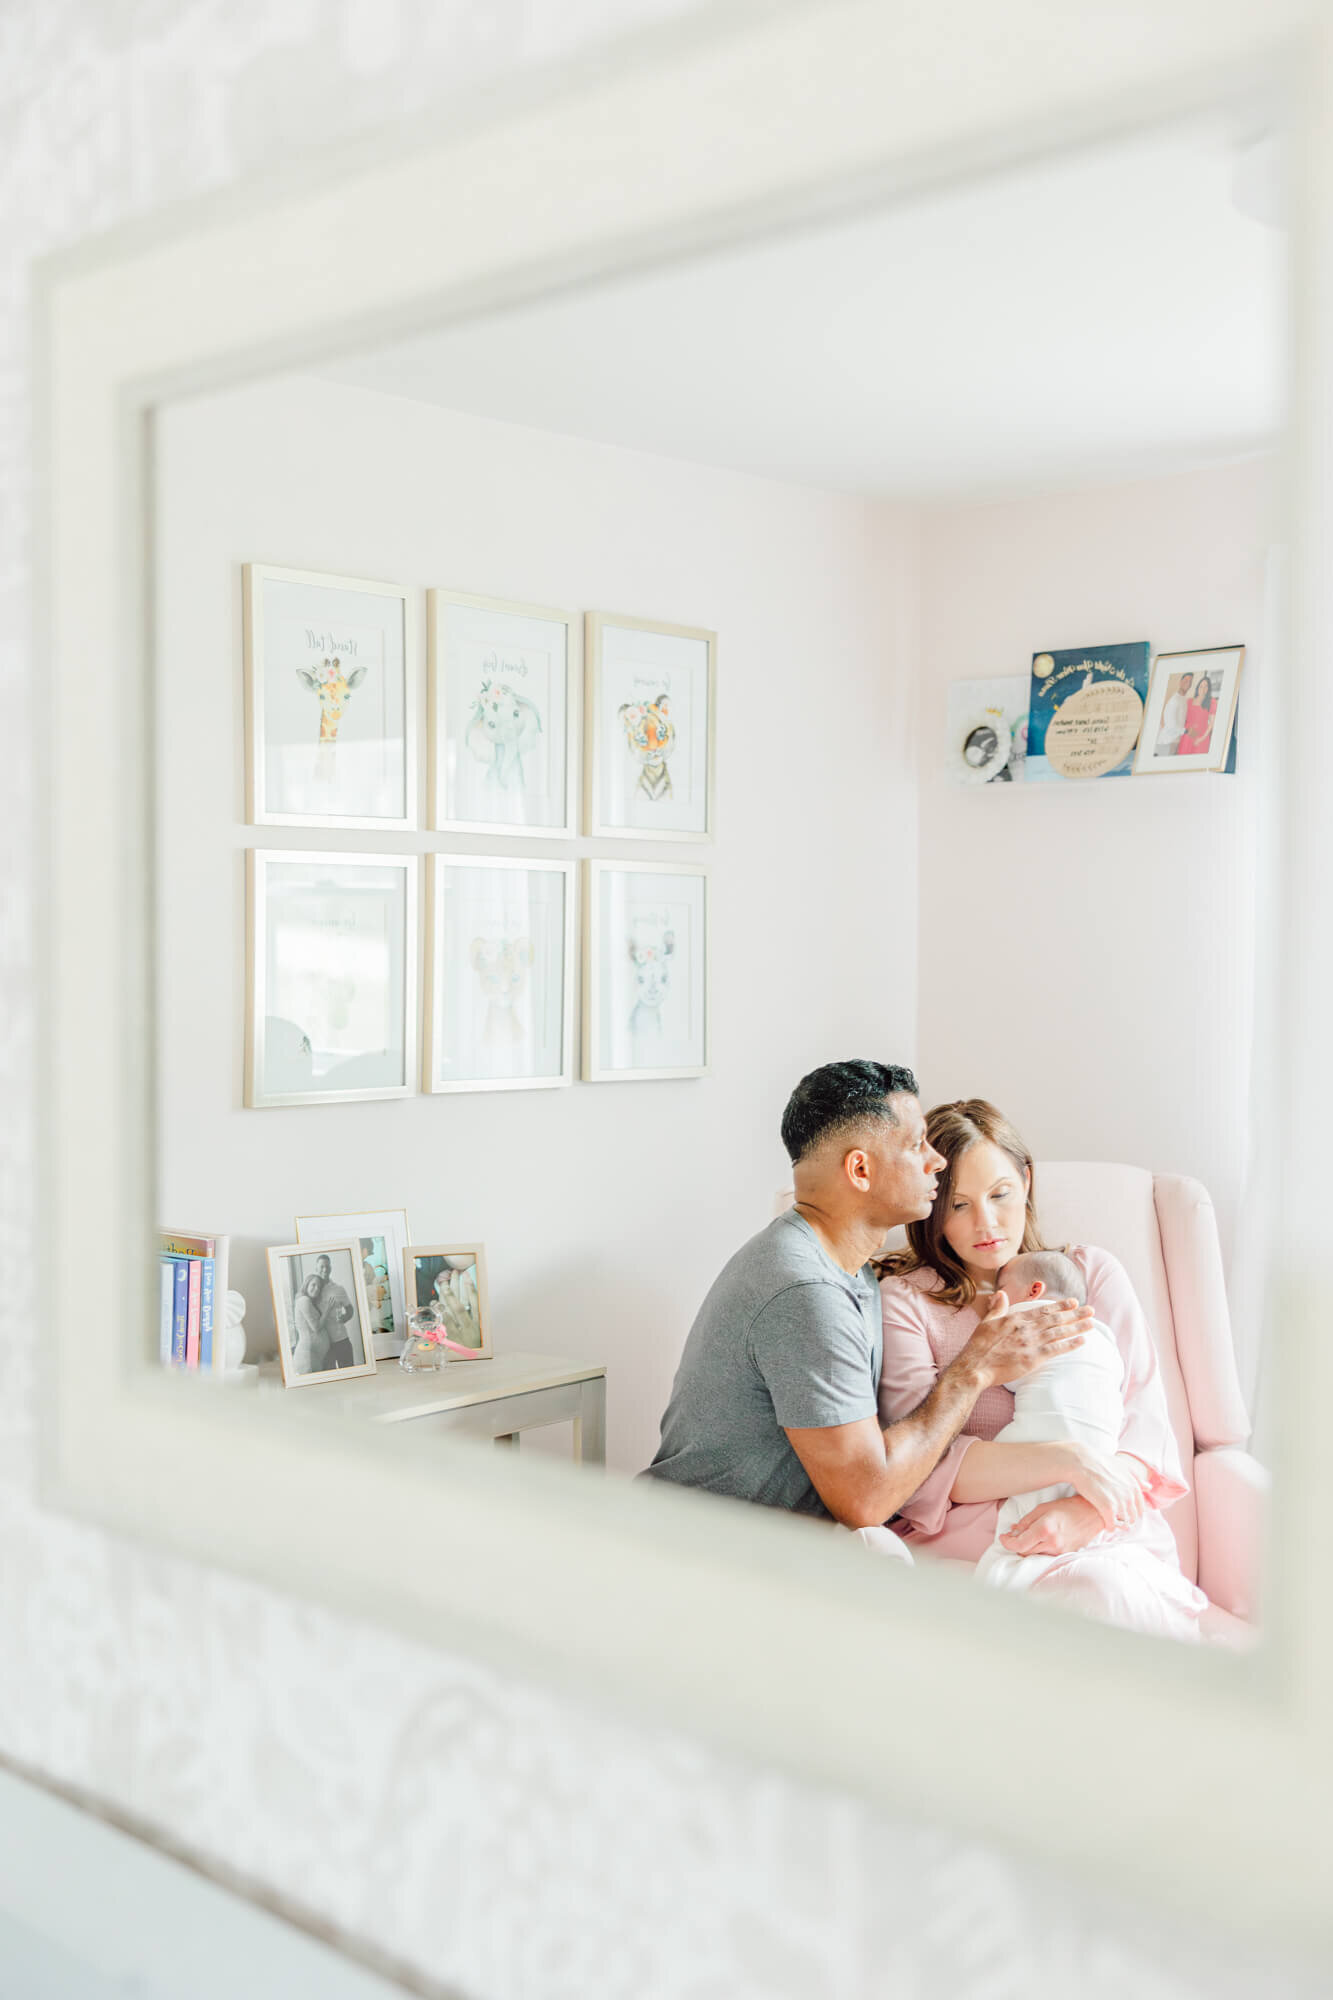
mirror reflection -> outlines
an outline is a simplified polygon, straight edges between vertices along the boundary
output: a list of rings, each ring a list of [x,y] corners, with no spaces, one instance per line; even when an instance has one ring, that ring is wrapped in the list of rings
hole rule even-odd
[[[1262,1468],[1250,1451],[1260,1373],[1259,927],[1274,733],[1264,727],[1279,598],[1284,254],[1275,141],[1231,114],[1176,127],[163,408],[155,430],[161,1307],[154,1364],[367,1422],[413,1422],[844,1526],[877,1558],[969,1565],[979,1581],[1147,1633],[1243,1646],[1257,1631]]]

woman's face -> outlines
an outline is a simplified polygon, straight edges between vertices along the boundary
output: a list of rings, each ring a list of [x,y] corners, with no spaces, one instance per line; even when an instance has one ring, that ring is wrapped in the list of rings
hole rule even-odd
[[[316,1275],[312,1275],[305,1282],[302,1288],[304,1293],[308,1298],[317,1299],[323,1287],[323,1279]]]
[[[1028,1187],[1026,1174],[999,1146],[981,1139],[958,1158],[943,1224],[943,1237],[974,1281],[988,1286],[998,1270],[1020,1250],[1025,1226]]]

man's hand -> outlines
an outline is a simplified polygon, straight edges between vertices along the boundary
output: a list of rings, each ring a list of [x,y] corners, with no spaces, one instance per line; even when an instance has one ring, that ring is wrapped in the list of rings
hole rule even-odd
[[[1005,1293],[996,1292],[972,1336],[952,1366],[979,1379],[982,1389],[1026,1375],[1053,1357],[1079,1348],[1093,1323],[1092,1310],[1072,1299],[1052,1301],[1011,1314]]]
[[[1082,1549],[1103,1532],[1102,1517],[1089,1501],[1076,1495],[1043,1503],[1025,1516],[999,1539],[1005,1549],[1017,1555],[1060,1555]]]

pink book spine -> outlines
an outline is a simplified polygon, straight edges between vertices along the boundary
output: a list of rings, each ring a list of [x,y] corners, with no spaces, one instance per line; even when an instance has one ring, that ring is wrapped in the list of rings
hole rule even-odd
[[[190,1258],[189,1269],[189,1283],[186,1364],[188,1369],[198,1369],[200,1360],[201,1298],[202,1265],[199,1257]]]

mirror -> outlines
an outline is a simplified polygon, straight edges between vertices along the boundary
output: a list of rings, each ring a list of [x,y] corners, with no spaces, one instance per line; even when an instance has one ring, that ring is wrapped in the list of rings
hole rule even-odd
[[[1043,1417],[992,1376],[916,1446],[926,1478],[882,1510],[844,1509],[872,1543],[989,1566],[993,1581],[1144,1630],[1243,1646],[1256,1634],[1263,1472],[1248,1450],[1261,1355],[1253,1307],[1265,1248],[1241,1229],[1255,1144],[1250,1095],[1274,744],[1267,712],[1278,604],[1286,250],[1273,128],[1236,112],[1195,117],[881,206],[165,403],[154,425],[160,1316],[152,1350],[226,1372],[226,1294],[242,1293],[254,1407],[326,1416],[478,1436],[623,1480],[652,1462],[679,1481],[811,1513],[848,1482],[807,1433],[871,1420],[880,1301],[864,1317],[842,1226],[846,1145],[830,1187],[810,1177],[837,1110],[810,1096],[796,1221],[778,1125],[798,1078],[847,1056],[911,1066],[921,1090],[880,1133],[897,1187],[866,1215],[923,1222],[895,1151],[937,1105],[927,1125],[949,1213],[886,1279],[880,1414],[909,1422],[970,1337],[983,1293],[1020,1245],[1029,1158],[1046,1244],[1096,1247],[1005,1282],[1090,1293],[1080,1380]],[[727,1260],[768,1227],[760,1257],[865,1326],[864,1381],[802,1383],[812,1331],[745,1281],[685,1339]],[[1067,1492],[1058,1545],[1002,1550],[995,1535]],[[774,1349],[723,1337],[764,1306]]]

